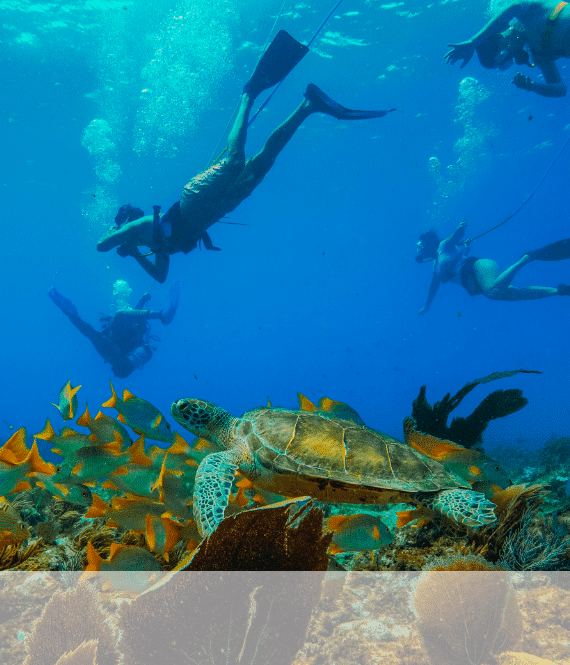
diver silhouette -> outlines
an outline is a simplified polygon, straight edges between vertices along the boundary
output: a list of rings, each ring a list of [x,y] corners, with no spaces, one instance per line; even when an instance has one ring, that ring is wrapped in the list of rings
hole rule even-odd
[[[553,0],[529,0],[531,1],[512,2],[489,21],[476,35],[464,42],[447,45],[453,47],[445,56],[450,65],[462,59],[461,69],[465,66],[476,51],[481,64],[487,68],[505,70],[514,64],[521,65],[536,66],[542,74],[546,83],[536,83],[520,72],[515,75],[512,82],[517,88],[533,92],[546,97],[562,97],[566,95],[567,87],[563,82],[555,62],[559,58],[570,58],[570,8],[565,7],[570,3]],[[510,21],[517,20],[516,24],[509,27]],[[533,62],[530,61],[529,52]]]
[[[106,363],[110,363],[114,375],[120,378],[128,377],[135,369],[140,369],[152,358],[152,352],[149,320],[158,318],[165,326],[171,323],[177,310],[181,283],[177,281],[170,286],[167,309],[156,311],[143,308],[150,299],[150,294],[144,294],[133,309],[126,307],[120,309],[113,315],[100,317],[102,331],[97,330],[87,322],[81,318],[75,305],[52,286],[48,291],[48,295],[80,332],[90,340],[97,351]]]
[[[285,31],[280,31],[261,58],[252,77],[244,87],[237,116],[228,138],[227,156],[193,178],[183,189],[181,197],[161,218],[155,208],[155,214],[128,221],[113,229],[98,242],[97,249],[104,252],[116,247],[120,256],[132,256],[149,275],[161,283],[165,281],[168,273],[170,255],[180,252],[187,253],[196,248],[201,241],[208,250],[217,250],[207,232],[208,228],[232,211],[252,193],[268,172],[279,154],[305,119],[314,113],[324,113],[341,120],[353,120],[382,117],[390,111],[363,111],[347,109],[331,99],[314,84],[309,84],[304,94],[305,98],[289,118],[273,131],[261,151],[246,161],[245,152],[249,115],[257,96],[264,90],[277,84],[289,73],[308,51],[308,47],[298,42]],[[154,262],[137,248],[148,247],[155,256]]]
[[[570,295],[570,285],[560,284],[556,287],[533,286],[521,287],[512,286],[511,282],[520,269],[532,261],[556,261],[570,259],[570,238],[561,240],[536,250],[527,252],[515,263],[504,271],[499,273],[498,264],[493,260],[468,256],[469,246],[462,239],[467,225],[463,220],[451,236],[441,241],[434,231],[423,233],[417,243],[416,261],[420,263],[434,262],[433,273],[426,302],[418,314],[422,315],[429,310],[441,283],[451,282],[460,285],[472,296],[483,295],[490,299],[508,301],[534,300],[559,295]]]

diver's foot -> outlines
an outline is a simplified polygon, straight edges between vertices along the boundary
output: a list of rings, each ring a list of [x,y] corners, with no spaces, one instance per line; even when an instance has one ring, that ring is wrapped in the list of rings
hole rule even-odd
[[[563,296],[569,296],[570,294],[570,285],[567,285],[563,283],[562,283],[557,286],[557,291],[558,295]]]
[[[67,316],[72,317],[78,317],[78,311],[74,304],[70,300],[59,293],[55,288],[56,287],[51,287],[48,291],[48,295],[52,300]]]
[[[383,116],[396,109],[384,110],[354,110],[345,108],[330,98],[319,88],[314,84],[309,84],[304,94],[305,98],[309,100],[313,105],[315,110],[332,116],[338,119],[347,120],[353,120],[384,117]]]

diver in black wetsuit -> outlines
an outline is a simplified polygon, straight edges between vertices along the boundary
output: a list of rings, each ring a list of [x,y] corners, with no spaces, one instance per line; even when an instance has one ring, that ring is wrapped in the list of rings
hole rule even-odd
[[[114,375],[120,378],[128,377],[135,369],[140,369],[152,358],[152,349],[149,343],[150,333],[149,319],[159,319],[165,326],[172,322],[177,309],[180,291],[180,281],[172,284],[169,291],[169,304],[165,310],[154,311],[143,308],[150,298],[150,294],[144,294],[134,309],[126,308],[121,309],[111,316],[101,316],[102,331],[97,330],[79,316],[77,308],[70,300],[62,295],[52,286],[47,293],[53,301],[66,315],[77,329],[91,341],[97,351],[105,361],[111,364]]]

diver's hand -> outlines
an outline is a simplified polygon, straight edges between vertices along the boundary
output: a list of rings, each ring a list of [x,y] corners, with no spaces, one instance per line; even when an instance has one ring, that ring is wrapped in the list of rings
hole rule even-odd
[[[447,46],[454,47],[445,55],[446,63],[452,65],[460,60],[464,60],[460,66],[461,69],[465,67],[472,57],[475,50],[472,40],[468,40],[468,41],[456,44],[448,44]]]
[[[529,91],[532,91],[533,85],[532,80],[528,77],[519,72],[514,77],[512,82],[517,88]]]

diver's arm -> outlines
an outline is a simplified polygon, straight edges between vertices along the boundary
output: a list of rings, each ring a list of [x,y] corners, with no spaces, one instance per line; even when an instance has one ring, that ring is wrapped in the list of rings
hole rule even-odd
[[[535,64],[540,70],[544,77],[546,83],[538,83],[534,82],[528,77],[519,72],[515,76],[512,82],[517,88],[534,92],[542,96],[554,98],[564,97],[567,91],[567,87],[563,82],[558,69],[554,61],[534,56],[534,60]]]
[[[459,244],[463,237],[467,224],[464,218],[458,226],[451,237],[444,242],[450,242],[454,245]]]
[[[418,315],[422,315],[429,310],[437,292],[440,284],[440,279],[434,271],[428,292],[428,295],[423,309],[418,312]]]
[[[161,284],[165,282],[168,274],[169,266],[169,255],[165,253],[159,252],[155,254],[155,259],[154,263],[147,257],[142,255],[134,256],[134,257],[139,264],[150,276]]]
[[[537,4],[533,2],[514,2],[508,6],[502,11],[492,18],[483,28],[467,41],[454,44],[447,45],[454,48],[445,55],[447,63],[452,65],[459,60],[463,60],[460,67],[463,68],[470,60],[476,48],[492,34],[500,33],[508,27],[510,21],[515,18],[520,18],[526,11],[530,4]]]

